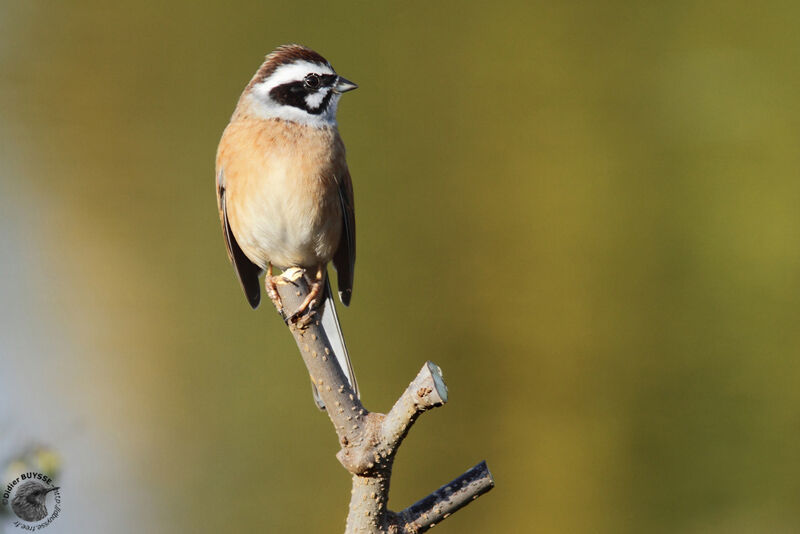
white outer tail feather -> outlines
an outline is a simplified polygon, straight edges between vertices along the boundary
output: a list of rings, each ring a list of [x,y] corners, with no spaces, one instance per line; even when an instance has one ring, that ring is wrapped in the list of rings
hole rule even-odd
[[[360,397],[354,372],[349,357],[336,310],[335,303],[328,276],[326,274],[324,286],[325,301],[321,321],[321,326],[328,339],[335,357],[356,396]],[[312,382],[312,390],[315,403],[321,409],[325,409],[325,405],[315,386]]]

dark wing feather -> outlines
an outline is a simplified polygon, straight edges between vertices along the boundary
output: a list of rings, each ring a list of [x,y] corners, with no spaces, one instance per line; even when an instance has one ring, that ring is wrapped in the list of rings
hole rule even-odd
[[[259,276],[262,271],[257,265],[251,262],[240,248],[230,227],[227,215],[224,179],[224,171],[220,170],[217,180],[217,196],[218,204],[228,256],[233,264],[238,277],[247,299],[252,308],[257,308],[260,302],[260,295]]]
[[[355,225],[354,204],[352,183],[349,171],[345,168],[342,175],[338,179],[338,189],[341,206],[343,223],[342,228],[342,234],[338,248],[334,256],[333,261],[338,277],[338,291],[340,299],[346,307],[350,303],[353,285],[355,256]]]

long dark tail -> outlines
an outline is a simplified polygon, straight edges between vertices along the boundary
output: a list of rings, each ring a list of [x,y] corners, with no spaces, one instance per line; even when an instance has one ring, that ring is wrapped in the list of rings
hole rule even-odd
[[[333,293],[331,289],[328,277],[326,273],[324,291],[324,307],[322,315],[321,324],[322,328],[327,336],[336,359],[345,376],[348,380],[351,388],[357,396],[359,395],[357,383],[347,350],[345,342],[336,310]],[[312,390],[315,402],[320,409],[325,409],[325,405],[318,393],[316,387],[312,382]]]

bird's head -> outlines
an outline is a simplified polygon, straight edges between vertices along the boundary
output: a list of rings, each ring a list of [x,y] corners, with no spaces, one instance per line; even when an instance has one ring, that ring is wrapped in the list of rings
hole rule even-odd
[[[59,489],[59,487],[48,487],[41,483],[36,481],[29,481],[21,485],[14,498],[23,499],[31,504],[43,504],[48,493]]]
[[[51,487],[49,488],[40,482],[33,480],[24,483],[18,488],[12,501],[12,507],[17,516],[26,521],[37,521],[43,519],[47,513],[45,506],[45,500],[48,493],[59,489],[59,487]]]
[[[244,91],[242,104],[246,105],[250,113],[260,118],[276,118],[317,127],[336,125],[336,112],[341,94],[357,88],[356,84],[345,79],[337,74],[326,59],[314,51],[300,45],[293,44],[282,46],[270,53]]]

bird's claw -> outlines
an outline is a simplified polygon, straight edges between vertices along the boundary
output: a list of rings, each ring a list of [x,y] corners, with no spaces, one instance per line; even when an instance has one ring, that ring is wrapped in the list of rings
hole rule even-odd
[[[305,309],[300,309],[294,312],[287,320],[287,324],[294,324],[298,329],[305,330],[317,314],[315,308],[317,304],[316,299],[311,301]]]

